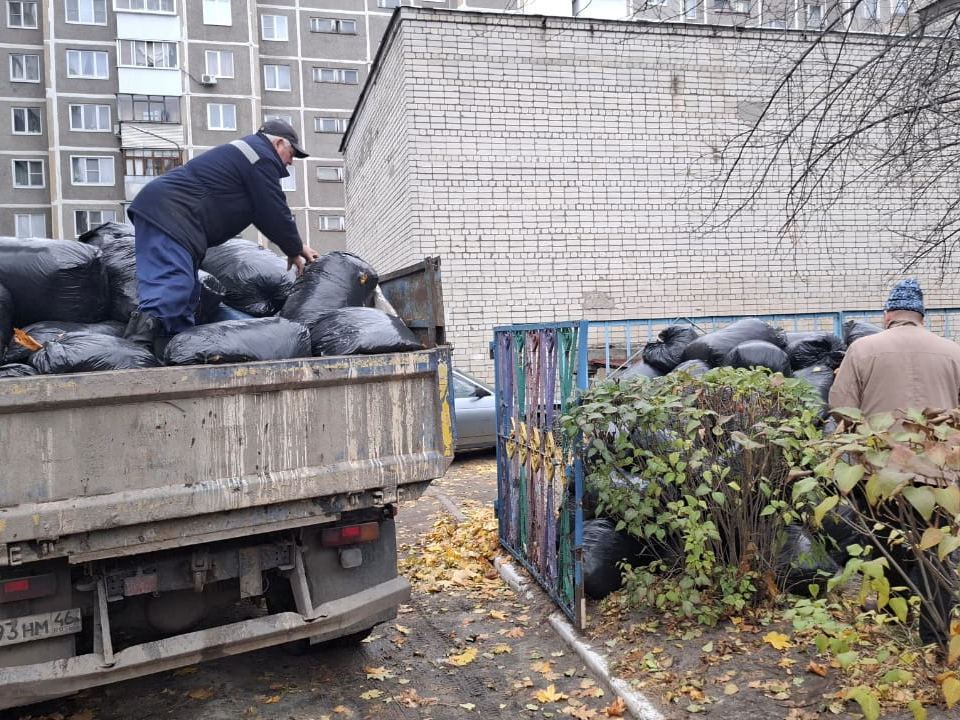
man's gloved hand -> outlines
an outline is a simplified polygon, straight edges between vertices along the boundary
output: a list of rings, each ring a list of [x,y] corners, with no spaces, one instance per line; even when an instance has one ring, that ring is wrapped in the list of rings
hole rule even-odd
[[[320,257],[319,253],[311,248],[304,245],[300,255],[287,257],[288,262],[287,271],[295,266],[297,270],[297,277],[301,277],[305,265],[314,261]]]

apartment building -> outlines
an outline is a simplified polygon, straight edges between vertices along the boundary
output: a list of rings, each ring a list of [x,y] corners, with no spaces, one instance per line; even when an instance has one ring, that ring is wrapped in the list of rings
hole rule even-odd
[[[295,165],[283,185],[305,241],[320,252],[344,247],[343,165],[338,146],[391,13],[402,0],[306,0],[266,3],[235,0],[5,0],[0,56],[7,69],[0,74],[0,188],[0,236],[72,238],[107,220],[124,220],[126,207],[145,183],[209,148],[253,131],[266,118],[281,117],[296,127],[312,157]],[[417,0],[440,7],[455,5],[455,0]]]
[[[265,118],[282,117],[296,127],[312,157],[295,165],[284,186],[305,242],[320,251],[344,248],[344,166],[338,147],[393,11],[398,4],[465,9],[460,0],[169,0],[5,0],[0,56],[8,70],[0,73],[0,163],[0,235],[72,238],[106,220],[123,220],[126,207],[144,183],[211,147],[252,131]],[[744,24],[786,29],[822,26],[831,15],[825,4],[803,0],[580,0],[575,4],[564,0],[469,0],[469,9],[672,21],[713,24]],[[859,0],[851,17],[857,29],[888,29],[907,13],[909,0]]]

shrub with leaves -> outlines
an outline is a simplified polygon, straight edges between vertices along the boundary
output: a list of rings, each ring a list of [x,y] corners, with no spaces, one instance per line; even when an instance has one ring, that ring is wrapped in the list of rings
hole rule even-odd
[[[823,404],[812,385],[761,369],[716,368],[700,376],[678,371],[655,379],[636,378],[601,383],[582,393],[580,404],[563,418],[565,432],[572,437],[581,434],[587,485],[599,494],[598,512],[617,519],[618,527],[647,543],[658,559],[643,567],[625,568],[624,594],[628,602],[678,613],[711,625],[743,608],[777,596],[785,583],[781,558],[787,538],[786,527],[796,522],[819,500],[812,491],[795,497],[791,487],[798,474],[790,469],[804,464],[807,442],[820,436],[818,417]]]
[[[952,621],[958,613],[958,564],[960,557],[960,411],[913,411],[900,423],[889,412],[866,418],[857,410],[844,410],[837,431],[809,444],[809,449],[816,461],[814,477],[803,480],[804,484],[816,483],[823,498],[812,516],[827,532],[850,540],[844,572],[830,582],[832,587],[858,575],[861,579],[861,601],[873,596],[879,609],[888,609],[904,623],[908,620],[910,596],[920,598],[919,625],[923,642],[938,642],[947,652],[949,666],[960,660],[960,630]]]

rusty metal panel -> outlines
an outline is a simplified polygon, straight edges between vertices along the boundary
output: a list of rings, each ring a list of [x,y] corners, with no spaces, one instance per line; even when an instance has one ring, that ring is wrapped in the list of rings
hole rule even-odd
[[[440,278],[440,259],[432,256],[419,263],[385,275],[380,278],[379,284],[387,299],[407,325],[427,348],[445,344],[444,311]]]

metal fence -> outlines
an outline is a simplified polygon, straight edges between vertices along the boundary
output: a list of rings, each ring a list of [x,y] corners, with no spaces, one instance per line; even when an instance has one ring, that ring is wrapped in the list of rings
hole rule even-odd
[[[670,325],[689,324],[702,333],[714,331],[746,317],[759,318],[787,332],[826,331],[843,338],[846,322],[855,321],[881,325],[883,312],[843,311],[824,313],[687,317],[610,321],[579,321],[494,327],[495,387],[498,411],[498,493],[497,510],[500,544],[524,566],[579,628],[586,627],[586,605],[583,592],[582,559],[583,524],[582,509],[584,475],[577,443],[566,438],[557,421],[579,394],[593,382],[641,360],[642,348]],[[927,309],[925,321],[929,330],[958,341],[960,337],[960,309]]]

